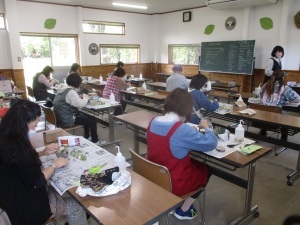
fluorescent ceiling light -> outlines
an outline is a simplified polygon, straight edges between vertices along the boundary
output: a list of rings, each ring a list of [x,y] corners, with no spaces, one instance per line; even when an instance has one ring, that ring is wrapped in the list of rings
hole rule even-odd
[[[115,6],[127,7],[132,8],[146,9],[149,7],[145,6],[137,5],[127,4],[114,2],[112,4]]]

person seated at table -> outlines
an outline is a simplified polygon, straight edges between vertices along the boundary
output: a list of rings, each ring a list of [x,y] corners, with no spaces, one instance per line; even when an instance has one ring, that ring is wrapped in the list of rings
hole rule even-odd
[[[78,110],[88,104],[90,97],[84,93],[81,98],[76,92],[79,88],[82,82],[81,76],[77,73],[72,73],[67,77],[66,82],[67,84],[57,89],[57,94],[55,98],[53,103],[54,107],[54,111],[56,118],[58,127],[70,127],[76,125],[84,125],[84,137],[90,140],[98,145],[106,143],[104,141],[99,141],[97,131],[97,122],[95,117],[83,113]]]
[[[124,68],[125,64],[121,61],[118,61],[118,63],[116,65],[115,71],[117,68]]]
[[[213,150],[217,146],[218,140],[212,129],[209,128],[206,120],[202,119],[199,126],[205,129],[205,134],[201,133],[193,127],[183,122],[188,121],[193,111],[193,100],[191,95],[185,90],[176,87],[166,98],[164,106],[164,115],[153,118],[147,129],[147,158],[151,161],[167,167],[170,172],[172,183],[172,193],[176,195],[181,196],[207,184],[211,171],[206,164],[190,159],[189,150],[203,151],[204,152]],[[196,214],[193,203],[202,192],[198,192],[184,201],[183,205],[175,210],[174,216],[180,220],[196,218]]]
[[[264,84],[261,90],[262,102],[264,105],[268,105],[281,106],[288,103],[299,103],[300,101],[300,96],[290,87],[286,85],[285,79],[285,75],[284,71],[280,70],[276,70],[278,71],[274,71],[272,77],[268,81],[266,84]]]
[[[80,74],[81,73],[80,70],[80,65],[76,63],[73,63],[69,72],[68,75],[72,73],[76,73]]]
[[[28,100],[21,99],[13,105],[3,118],[0,125],[0,178],[3,182],[0,186],[0,206],[7,214],[12,225],[39,225],[43,224],[51,217],[62,215],[67,215],[69,225],[87,225],[86,214],[82,207],[78,205],[74,199],[67,197],[62,197],[52,188],[47,186],[47,182],[57,169],[67,165],[69,159],[61,157],[53,160],[52,164],[43,168],[41,163],[40,156],[52,154],[58,150],[58,144],[53,144],[46,146],[40,153],[36,152],[29,139],[28,134],[30,130],[34,130],[38,123],[41,115],[41,109],[39,105]]]
[[[186,77],[181,74],[183,69],[182,70],[182,65],[178,64],[174,64],[172,68],[173,73],[166,81],[166,91],[170,92],[177,88],[182,88],[180,89],[188,90],[189,85],[189,81],[186,78]]]
[[[299,103],[300,101],[300,96],[290,87],[286,85],[285,79],[285,75],[284,71],[280,70],[276,70],[275,72],[274,70],[272,77],[268,80],[266,84],[264,84],[261,90],[261,98],[262,104],[267,105],[278,106],[282,106],[288,103]],[[285,134],[282,130],[281,139],[286,140],[287,140],[287,134]],[[265,135],[267,134],[267,130],[262,129],[260,132],[261,135]]]
[[[201,117],[200,109],[204,109],[208,112],[212,112],[218,109],[219,107],[219,97],[215,96],[213,100],[213,102],[211,102],[203,92],[202,88],[204,87],[208,80],[208,78],[200,73],[197,73],[199,74],[193,76],[191,80],[190,87],[190,94],[192,95],[193,99],[193,106],[194,112],[191,116],[190,122],[195,124],[199,124]]]
[[[115,68],[113,69],[115,70],[119,68],[123,68],[125,65],[122,61],[118,61]],[[113,72],[112,72],[108,74],[108,77],[112,76]]]
[[[125,74],[126,74],[125,70],[122,68],[120,67],[113,71],[113,75],[106,80],[106,83],[103,91],[103,95],[102,96],[107,99],[109,99],[110,96],[112,92],[113,93],[115,97],[115,101],[120,102],[120,90],[126,90],[129,86],[130,88],[130,84],[126,83],[126,78]],[[124,112],[127,104],[121,101],[121,103],[122,107],[119,107],[115,109],[114,114],[115,116],[123,114],[123,112]],[[118,121],[117,121],[118,123],[120,122]]]
[[[51,75],[54,71],[51,66],[47,66],[41,71],[43,72],[38,72],[33,78],[33,90],[36,101],[40,101],[49,100],[53,101],[55,95],[47,92],[47,90],[52,87],[57,83],[59,83],[60,82],[54,79],[51,79]]]

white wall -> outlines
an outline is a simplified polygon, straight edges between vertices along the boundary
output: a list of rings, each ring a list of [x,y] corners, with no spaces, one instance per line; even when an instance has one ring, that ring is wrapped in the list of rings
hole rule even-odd
[[[0,30],[0,69],[8,69],[12,68],[11,54],[10,49],[10,44],[9,40],[8,31],[6,30]],[[5,7],[4,0],[0,0],[0,13],[5,13]],[[6,14],[3,15],[6,16]]]
[[[257,7],[253,7],[249,9],[229,10],[215,10],[206,7],[192,10],[192,22],[182,23],[182,12],[177,12],[159,15],[147,15],[91,9],[76,7],[37,3],[12,0],[0,0],[0,12],[3,7],[3,2],[14,1],[16,6],[15,12],[6,12],[11,15],[17,15],[15,19],[18,23],[17,26],[20,32],[52,33],[65,34],[78,34],[81,52],[80,55],[81,61],[81,65],[99,65],[100,59],[99,54],[93,56],[88,53],[88,47],[90,43],[105,44],[141,44],[141,63],[155,62],[168,63],[168,44],[200,43],[204,41],[243,40],[247,39],[256,40],[255,54],[256,60],[255,68],[264,68],[267,60],[270,56],[270,53],[275,45],[281,45],[285,48],[284,65],[284,69],[293,70],[298,70],[300,61],[300,30],[295,27],[293,20],[294,15],[300,10],[300,0],[279,0],[279,4]],[[126,35],[115,35],[83,34],[81,24],[81,20],[91,20],[125,22]],[[18,68],[20,65],[14,62],[20,48],[16,50],[15,44],[10,46],[10,41],[19,39],[19,37],[7,38],[7,32],[0,32],[0,68]],[[269,17],[273,20],[274,28],[270,30],[264,30],[260,27],[259,19],[263,17]],[[235,29],[231,31],[226,30],[224,26],[225,21],[229,16],[233,16],[237,19],[237,24]],[[54,18],[58,21],[56,27],[51,30],[44,29],[44,21],[48,18]],[[210,24],[215,24],[215,31],[210,35],[204,35],[205,27]],[[11,50],[14,56],[9,56]],[[15,28],[14,33],[18,36]]]
[[[156,56],[161,63],[168,63],[168,53],[167,44],[199,43],[209,41],[246,40],[256,40],[255,49],[255,53],[256,61],[255,68],[264,68],[267,60],[270,57],[272,49],[277,45],[281,45],[285,50],[285,55],[283,59],[284,69],[293,70],[298,70],[300,61],[300,31],[294,24],[293,17],[300,9],[300,0],[280,0],[277,4],[257,7],[253,7],[249,9],[227,10],[218,10],[207,8],[201,8],[192,10],[192,21],[186,23],[182,22],[182,12],[178,12],[162,15],[159,29],[160,37],[160,42],[158,43],[160,50],[160,56]],[[265,30],[261,28],[259,19],[263,17],[270,17],[273,21],[273,29]],[[226,30],[224,24],[226,19],[231,16],[235,16],[237,23],[235,29],[230,31]],[[210,24],[215,24],[215,31],[210,35],[204,34],[205,27]]]
[[[153,53],[152,46],[153,46],[152,39],[154,33],[152,16],[148,15],[143,15],[139,14],[118,12],[101,10],[85,9],[84,7],[82,16],[84,20],[106,21],[115,22],[121,22],[125,23],[125,35],[118,35],[96,34],[84,34],[82,38],[84,39],[83,57],[85,57],[86,65],[96,65],[100,64],[100,58],[99,54],[94,56],[88,53],[88,47],[90,43],[105,44],[140,44],[141,54],[140,63],[147,63],[152,61],[154,52]]]
[[[63,6],[50,4],[34,3],[27,2],[21,1],[17,1],[18,20],[20,32],[50,33],[67,34],[78,34],[77,11],[76,7]],[[54,29],[48,29],[44,28],[44,21],[49,18],[53,18],[56,19],[56,25]]]

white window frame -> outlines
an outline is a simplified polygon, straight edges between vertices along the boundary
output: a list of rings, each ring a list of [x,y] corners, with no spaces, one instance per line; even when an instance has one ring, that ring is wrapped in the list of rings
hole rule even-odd
[[[125,35],[125,23],[117,22],[98,21],[94,21],[84,20],[82,24],[83,28],[83,33],[89,33],[102,34],[119,35]],[[105,26],[116,27],[121,27],[122,29],[121,33],[111,32],[105,32]],[[84,31],[84,27],[86,24],[96,26],[94,27],[98,27],[98,30],[95,29],[94,31]],[[101,31],[102,30],[104,31]]]
[[[138,44],[101,44],[99,45],[100,49],[99,51],[100,53],[100,64],[109,64],[107,63],[102,63],[102,54],[101,52],[102,48],[109,48],[124,49],[128,48],[132,49],[136,49],[137,51],[137,57],[136,62],[125,62],[127,61],[121,58],[119,54],[116,62],[108,63],[111,64],[115,64],[119,61],[124,61],[122,62],[131,64],[138,63],[140,62],[140,45]]]
[[[2,18],[0,21],[1,22],[0,26],[0,30],[6,30],[6,26],[5,21],[4,13],[0,13],[0,18]],[[2,22],[3,20],[3,24]]]

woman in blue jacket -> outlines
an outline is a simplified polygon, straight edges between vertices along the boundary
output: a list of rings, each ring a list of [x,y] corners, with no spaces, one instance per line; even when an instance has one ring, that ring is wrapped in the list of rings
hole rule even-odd
[[[194,113],[193,113],[189,122],[196,124],[200,124],[200,109],[204,109],[208,112],[212,112],[218,109],[219,107],[219,98],[215,96],[212,103],[205,94],[202,89],[207,82],[208,78],[200,73],[192,77],[190,85],[190,93],[193,97],[193,101]]]

